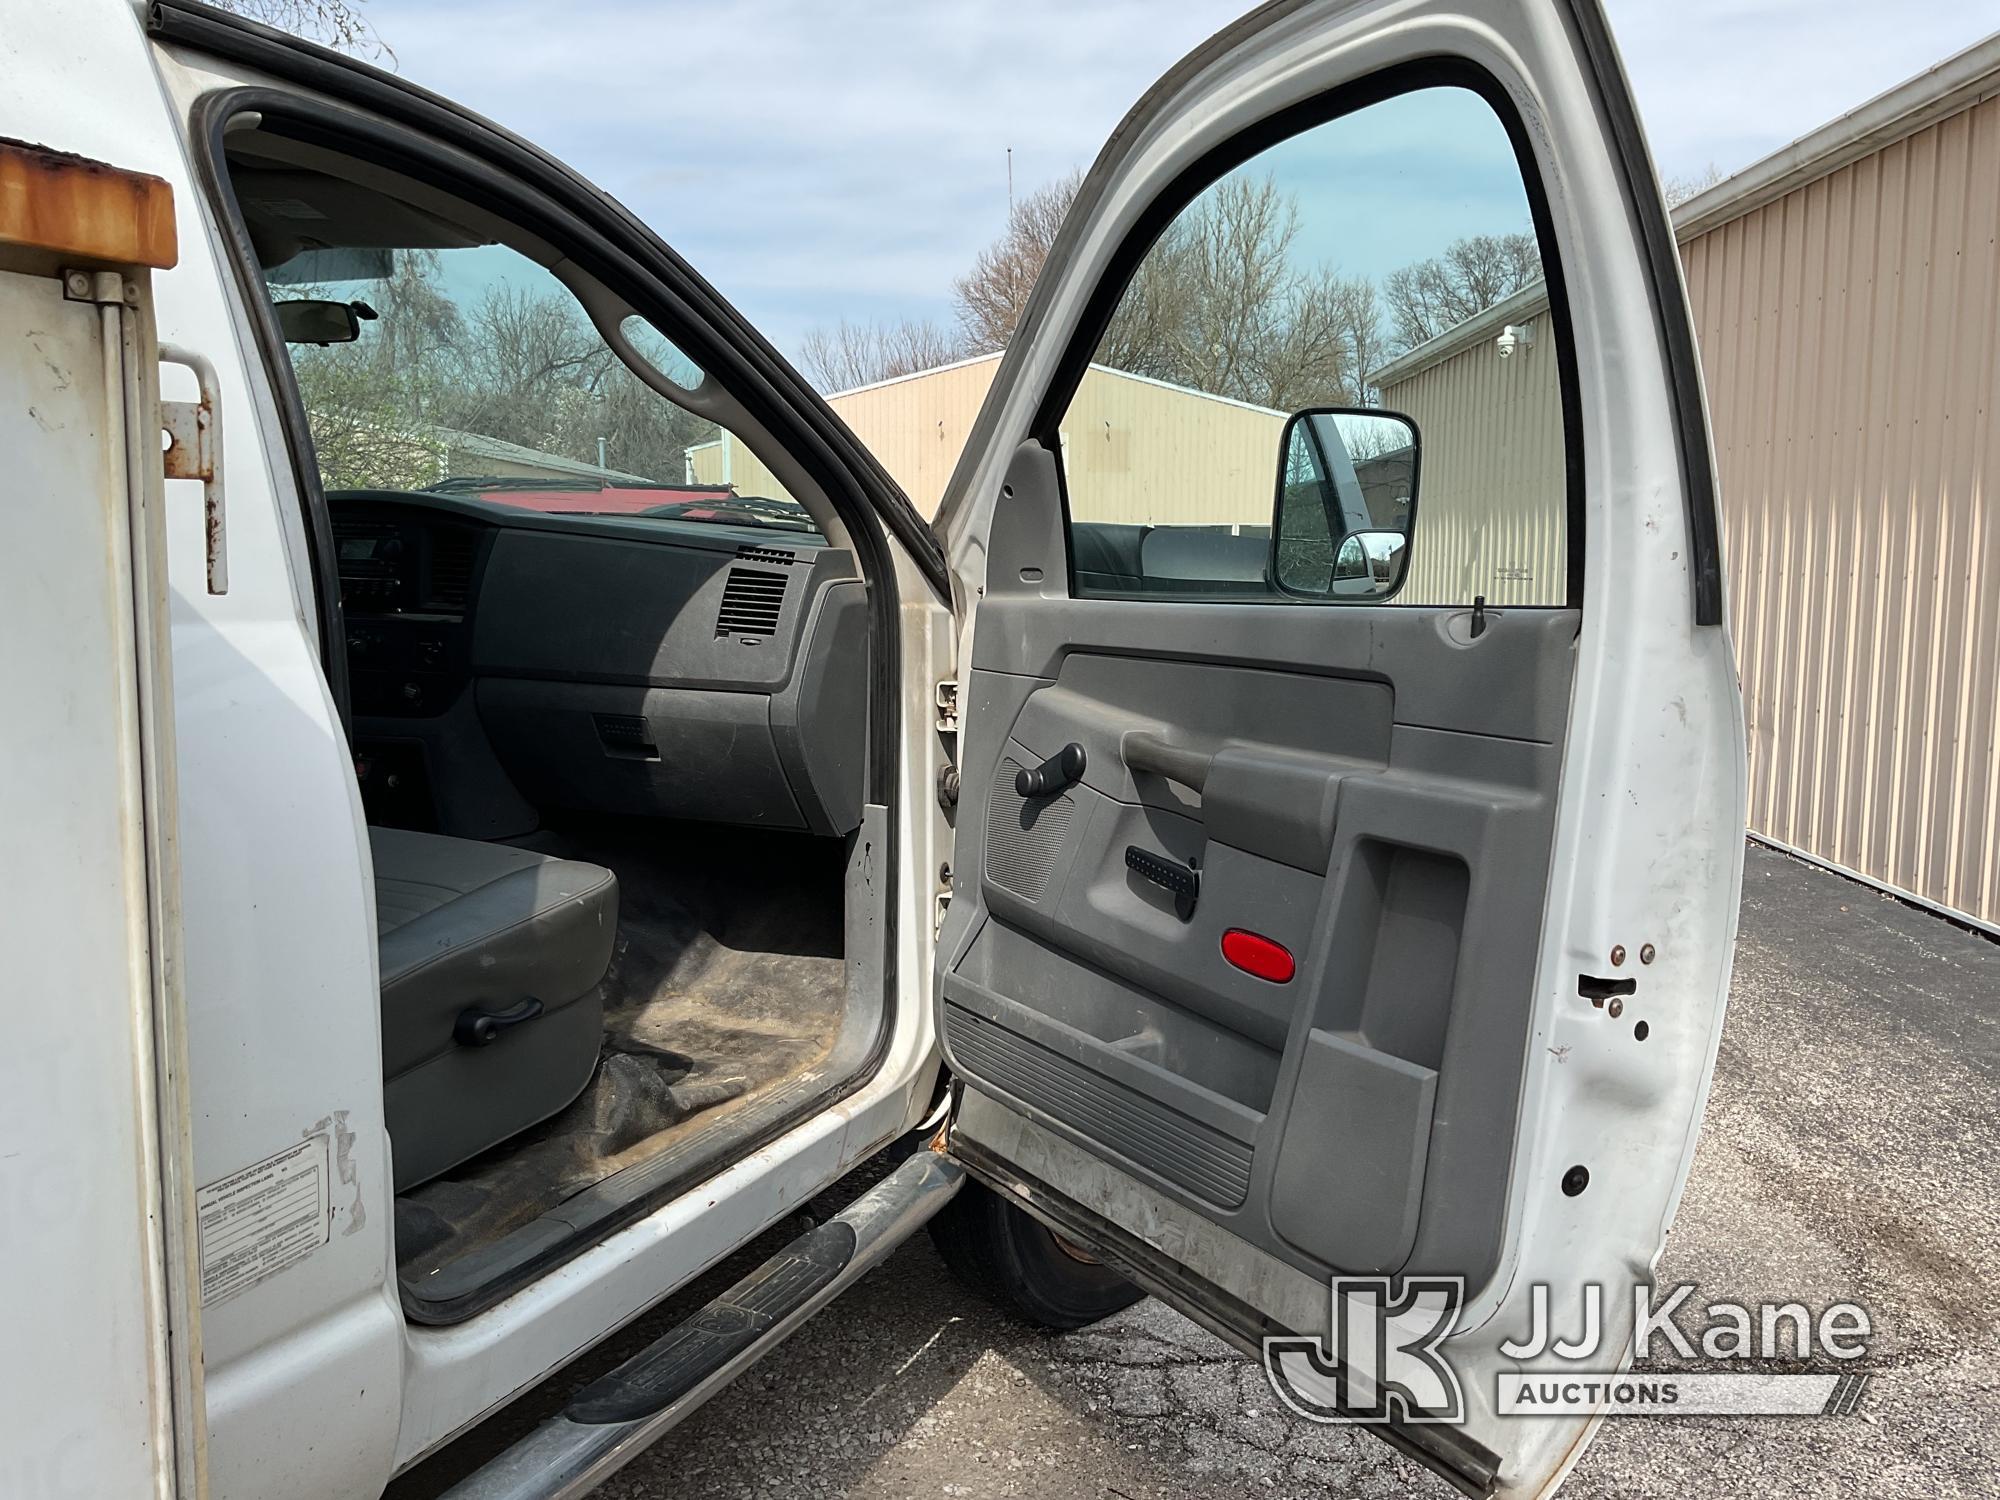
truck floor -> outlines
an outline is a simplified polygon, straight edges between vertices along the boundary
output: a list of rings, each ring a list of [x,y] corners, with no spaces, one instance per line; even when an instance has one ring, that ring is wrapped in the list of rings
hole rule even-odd
[[[537,833],[511,842],[542,853],[605,864],[620,878],[619,930],[603,989],[607,1028],[596,1072],[580,1096],[559,1115],[397,1199],[396,1237],[399,1266],[405,1277],[447,1264],[561,1204],[566,1198],[715,1124],[760,1094],[821,1062],[831,1049],[844,1009],[842,850],[840,841],[689,825],[587,823]]]

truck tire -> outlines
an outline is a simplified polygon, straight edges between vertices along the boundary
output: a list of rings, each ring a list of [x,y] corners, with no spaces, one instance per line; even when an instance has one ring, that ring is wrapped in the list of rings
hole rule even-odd
[[[1139,1301],[1143,1292],[1116,1272],[1060,1238],[1034,1218],[977,1183],[968,1183],[929,1224],[930,1235],[943,1260],[961,1282],[1019,1320],[1049,1330],[1073,1330],[1088,1326]]]

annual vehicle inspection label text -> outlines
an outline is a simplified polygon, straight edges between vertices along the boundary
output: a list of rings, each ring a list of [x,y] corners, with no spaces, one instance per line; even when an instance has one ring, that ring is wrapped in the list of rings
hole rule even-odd
[[[197,1190],[202,1305],[206,1306],[228,1298],[303,1259],[328,1241],[330,1231],[328,1145],[324,1135],[315,1135],[287,1149]]]

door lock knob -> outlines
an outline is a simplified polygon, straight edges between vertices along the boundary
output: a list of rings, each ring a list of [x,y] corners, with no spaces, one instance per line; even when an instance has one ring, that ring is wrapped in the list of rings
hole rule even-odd
[[[1072,742],[1036,767],[1020,769],[1014,782],[1018,794],[1025,798],[1045,797],[1061,791],[1081,779],[1087,762],[1084,747],[1078,743]]]

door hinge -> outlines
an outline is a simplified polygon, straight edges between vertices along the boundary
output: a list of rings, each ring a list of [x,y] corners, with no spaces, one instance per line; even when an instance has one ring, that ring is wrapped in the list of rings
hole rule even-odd
[[[139,299],[138,284],[117,272],[65,269],[61,274],[65,300],[88,302],[93,304],[136,307]]]
[[[936,720],[935,728],[941,733],[956,735],[959,730],[959,683],[955,678],[938,681],[935,688]]]
[[[953,874],[951,866],[947,863],[941,866],[939,871],[940,887],[935,896],[934,937],[941,932],[951,902]]]

